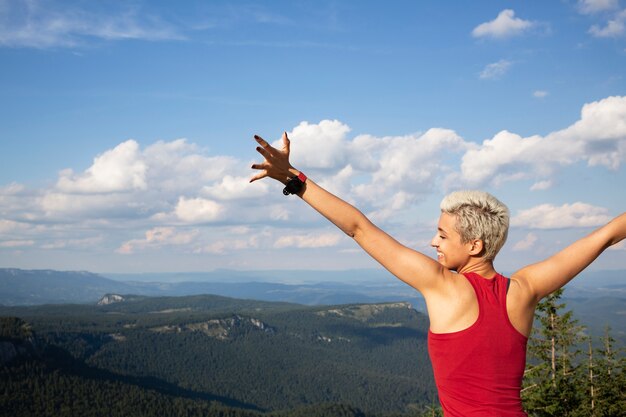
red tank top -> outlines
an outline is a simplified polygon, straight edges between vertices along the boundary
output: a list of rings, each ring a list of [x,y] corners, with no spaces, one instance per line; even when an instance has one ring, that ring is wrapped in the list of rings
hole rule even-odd
[[[464,275],[459,274],[459,280],[464,276],[471,284],[477,296],[479,312],[476,322],[468,328],[457,332],[441,334],[428,332],[428,349],[432,364],[440,401],[446,417],[528,417],[522,408],[520,393],[525,363],[527,338],[515,329],[510,322],[506,309],[506,294],[509,280],[498,273],[493,279],[486,279],[475,273],[468,273]]]

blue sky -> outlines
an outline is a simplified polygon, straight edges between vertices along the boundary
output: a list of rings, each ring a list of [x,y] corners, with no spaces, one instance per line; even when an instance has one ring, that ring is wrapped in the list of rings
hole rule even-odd
[[[506,272],[543,258],[625,210],[626,204],[626,1],[613,0],[440,2],[436,1],[131,1],[0,1],[0,267],[41,268],[103,272],[205,271],[220,268],[247,269],[343,269],[377,267],[348,239],[295,198],[284,198],[279,185],[268,181],[247,184],[256,155],[252,135],[257,133],[273,141],[285,130],[291,134],[294,166],[360,208],[399,241],[433,255],[428,243],[435,229],[439,202],[446,193],[457,188],[481,188],[493,193],[511,207],[512,226],[508,242],[495,265]],[[626,269],[626,245],[605,252],[594,269]]]

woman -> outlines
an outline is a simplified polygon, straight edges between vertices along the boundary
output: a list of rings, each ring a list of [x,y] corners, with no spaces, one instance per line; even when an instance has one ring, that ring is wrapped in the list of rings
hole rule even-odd
[[[484,191],[453,192],[442,201],[437,232],[431,242],[437,253],[437,260],[404,246],[376,226],[357,209],[319,186],[289,163],[290,141],[284,132],[282,149],[276,149],[259,136],[254,136],[258,144],[257,150],[265,159],[251,168],[261,171],[251,178],[250,182],[269,177],[285,184],[284,194],[296,194],[353,239],[371,256],[397,277],[419,291],[425,297],[430,323],[428,346],[441,404],[446,417],[494,416],[507,417],[527,416],[522,408],[520,393],[525,361],[526,343],[532,328],[535,307],[542,298],[562,287],[596,259],[605,249],[626,238],[626,213],[547,259],[523,268],[506,278],[496,272],[492,262],[507,238],[509,213],[505,205]]]

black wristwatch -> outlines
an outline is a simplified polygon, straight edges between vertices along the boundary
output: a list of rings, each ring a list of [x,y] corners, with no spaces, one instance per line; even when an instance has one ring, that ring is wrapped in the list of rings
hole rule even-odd
[[[283,190],[283,195],[298,194],[303,188],[307,178],[304,173],[300,172],[297,176],[292,177],[286,184],[285,188]]]

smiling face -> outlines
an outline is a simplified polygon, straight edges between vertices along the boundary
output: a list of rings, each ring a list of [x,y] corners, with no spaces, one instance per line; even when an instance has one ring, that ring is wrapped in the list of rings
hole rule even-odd
[[[482,242],[478,240],[473,240],[466,243],[462,242],[461,236],[456,229],[457,216],[442,212],[439,219],[437,232],[431,241],[431,245],[436,249],[438,262],[449,270],[458,271],[470,261],[471,256],[476,254],[477,245],[481,245],[482,249]]]

